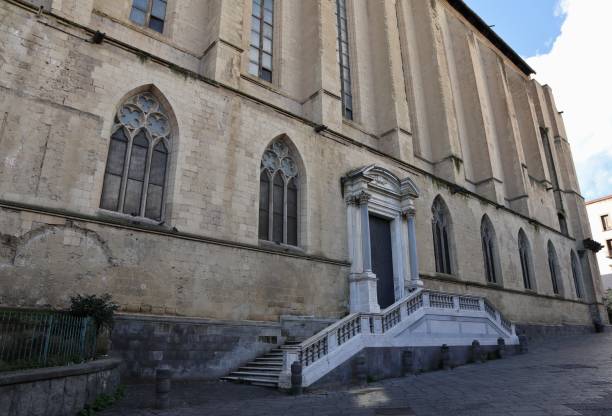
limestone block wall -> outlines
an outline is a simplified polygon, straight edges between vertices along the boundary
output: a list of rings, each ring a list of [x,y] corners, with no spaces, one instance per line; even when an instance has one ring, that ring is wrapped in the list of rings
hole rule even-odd
[[[403,178],[410,177],[422,192],[416,202],[420,271],[429,286],[451,291],[484,292],[511,320],[527,323],[589,323],[589,304],[599,301],[601,293],[593,255],[584,252],[583,271],[587,296],[577,299],[570,266],[570,252],[582,250],[586,221],[577,188],[564,184],[570,236],[560,234],[553,193],[522,164],[523,131],[531,131],[531,145],[535,150],[536,126],[519,127],[535,113],[538,125],[563,135],[547,90],[532,83],[507,81],[506,72],[516,70],[462,21],[440,1],[432,11],[427,4],[400,1],[398,8],[379,10],[366,42],[374,43],[394,36],[374,32],[395,19],[407,23],[425,12],[430,20],[418,23],[419,34],[397,35],[410,56],[435,59],[421,68],[417,59],[399,73],[411,77],[412,88],[401,87],[409,103],[419,104],[409,112],[417,139],[431,146],[443,160],[428,160],[416,149],[404,152],[415,136],[404,128],[381,137],[377,127],[391,124],[384,98],[375,100],[383,117],[342,123],[333,96],[335,57],[326,44],[336,40],[328,25],[319,23],[316,36],[304,47],[309,60],[317,49],[316,68],[306,68],[285,84],[262,85],[240,71],[242,53],[225,45],[203,59],[186,50],[209,35],[184,33],[174,40],[136,30],[102,13],[93,13],[88,28],[62,23],[50,14],[37,15],[13,2],[1,3],[0,91],[0,302],[18,306],[63,306],[71,294],[112,292],[124,311],[233,320],[277,321],[284,314],[336,318],[346,313],[348,302],[348,250],[346,208],[340,179],[350,170],[375,163]],[[142,91],[150,91],[168,107],[174,130],[164,222],[157,225],[99,209],[109,138],[117,109],[125,98]],[[285,136],[299,156],[300,182],[299,242],[296,248],[280,247],[258,241],[259,168],[262,155],[270,141]],[[518,208],[509,202],[506,186],[495,180],[470,184],[459,151],[479,130],[490,154],[491,173],[510,166],[517,185],[525,184],[529,204]],[[453,276],[436,274],[431,231],[431,205],[440,194],[451,213]],[[479,227],[485,213],[494,223],[501,265],[501,284],[490,286],[485,281]],[[520,228],[526,233],[533,251],[536,291],[527,294],[522,284],[517,239]],[[472,80],[479,95],[456,94],[450,86],[452,61],[459,75],[468,63],[481,67]],[[219,13],[218,33],[240,25],[244,10],[225,7],[225,0],[193,13]],[[498,162],[499,152],[487,136],[502,119],[507,123],[502,140],[514,140],[512,161]],[[553,296],[545,249],[549,240],[554,244],[560,263],[562,293]],[[299,16],[299,9],[329,17],[335,3],[325,0],[308,7],[298,2],[283,2],[282,15]],[[519,104],[526,84],[532,87],[521,103],[534,101],[532,114],[511,115],[511,103]],[[398,71],[392,69],[377,86],[387,91],[398,92]],[[467,38],[467,44],[453,44],[454,58],[446,56],[444,38]],[[411,49],[417,42],[409,36],[432,41],[436,53]],[[101,44],[90,43],[92,31],[104,29],[109,37]],[[430,124],[445,118],[445,134],[427,133]],[[319,93],[309,103],[296,101],[294,95],[303,97],[312,88]],[[462,103],[465,129],[456,128],[458,103]],[[496,111],[483,104],[495,86]],[[223,83],[202,76],[201,65],[222,78]],[[558,164],[570,177],[568,150]],[[287,68],[301,66],[297,57],[281,53],[281,61],[295,59]],[[320,129],[319,121],[329,120],[343,127]],[[471,104],[478,104],[475,119],[465,118]],[[446,12],[450,32],[437,19]],[[408,118],[395,117],[397,123],[408,127]],[[478,78],[493,70],[493,80]],[[392,65],[405,59],[397,56],[388,60]],[[235,50],[236,63],[224,53]],[[468,132],[468,140],[459,140],[460,131]],[[176,19],[187,11],[176,9]],[[107,12],[120,13],[121,6]]]

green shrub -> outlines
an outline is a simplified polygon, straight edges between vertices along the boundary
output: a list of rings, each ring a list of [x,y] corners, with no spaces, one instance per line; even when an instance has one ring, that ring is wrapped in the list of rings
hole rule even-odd
[[[112,328],[114,320],[114,312],[118,309],[118,305],[112,301],[112,296],[107,293],[102,295],[82,295],[78,294],[70,298],[71,302],[70,313],[75,316],[82,317],[92,317],[98,333],[102,330],[109,330]]]

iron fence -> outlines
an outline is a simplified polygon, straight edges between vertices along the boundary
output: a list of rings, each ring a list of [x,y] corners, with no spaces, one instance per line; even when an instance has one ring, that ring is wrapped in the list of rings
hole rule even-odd
[[[94,358],[96,350],[96,328],[91,318],[87,317],[77,317],[64,312],[29,311],[0,309],[0,371],[6,371],[19,369],[61,365],[81,362]]]

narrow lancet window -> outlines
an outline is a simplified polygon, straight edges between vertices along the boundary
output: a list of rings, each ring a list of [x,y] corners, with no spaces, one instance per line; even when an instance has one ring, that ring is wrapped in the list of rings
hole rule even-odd
[[[162,106],[151,93],[143,93],[130,98],[122,105],[117,113],[110,142],[100,206],[101,208],[140,217],[144,217],[159,221],[162,217],[171,135],[170,123]]]
[[[560,277],[561,279],[560,273],[558,259],[555,248],[550,240],[548,243],[548,262],[551,279],[553,291],[554,294],[560,294]]]
[[[576,293],[576,295],[579,299],[583,297],[582,283],[583,281],[582,276],[582,272],[580,262],[575,252],[572,249],[571,254],[571,264],[572,272]]]
[[[489,218],[484,216],[481,225],[481,237],[486,279],[488,283],[498,283],[497,254],[497,250],[494,230]]]
[[[252,0],[251,31],[250,37],[249,60],[248,73],[255,76],[272,83],[273,32],[274,16],[274,0]]]
[[[521,266],[523,281],[525,289],[533,290],[532,273],[532,268],[531,251],[529,242],[522,228],[519,232],[518,243]]]
[[[449,243],[450,228],[448,214],[445,204],[440,198],[436,198],[432,207],[433,218],[432,219],[432,227],[434,246],[434,250],[436,270],[439,273],[452,274],[451,259],[451,249]]]
[[[298,213],[299,193],[298,170],[293,156],[289,148],[282,138],[273,142],[265,151],[261,162],[260,183],[259,230],[258,234],[260,239],[294,246],[298,246]]]
[[[337,39],[338,58],[340,71],[341,91],[343,116],[349,120],[353,120],[353,103],[349,51],[348,22],[346,0],[336,0],[337,30],[338,34]]]

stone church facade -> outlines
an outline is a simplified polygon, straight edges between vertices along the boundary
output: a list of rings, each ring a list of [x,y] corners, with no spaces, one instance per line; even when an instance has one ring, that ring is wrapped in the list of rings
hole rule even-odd
[[[2,0],[0,6],[0,305],[24,307],[63,307],[74,293],[111,293],[121,307],[113,349],[127,359],[133,375],[148,375],[159,362],[170,362],[186,377],[218,377],[295,332],[307,336],[351,312],[377,313],[419,288],[484,297],[520,328],[588,327],[602,313],[600,276],[591,246],[589,226],[564,127],[550,88],[531,79],[532,69],[460,0],[421,1],[291,0]]]

